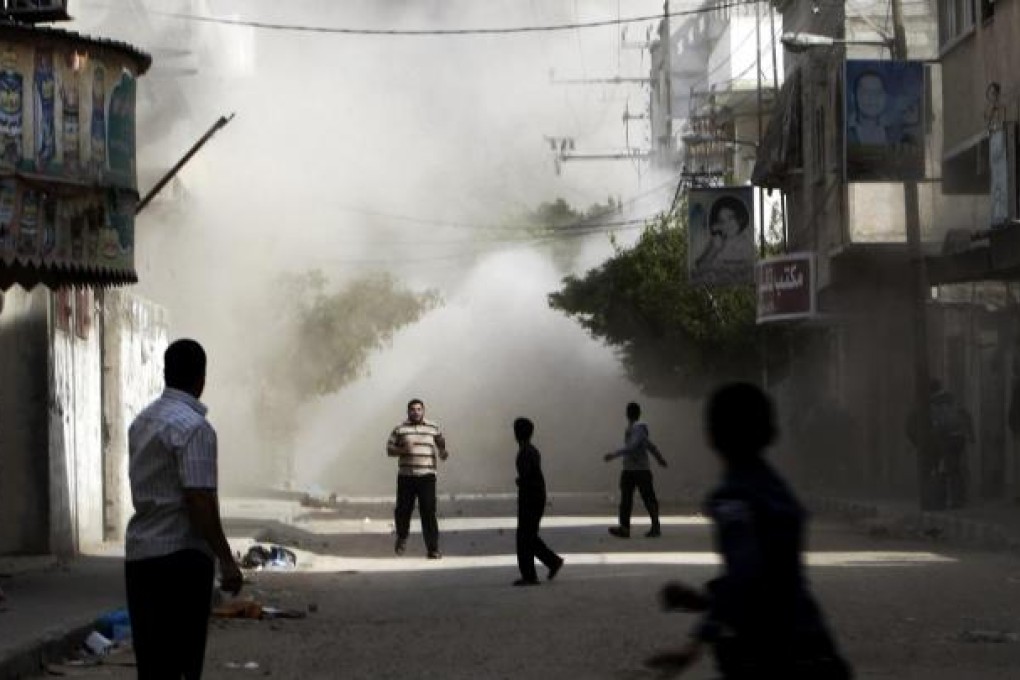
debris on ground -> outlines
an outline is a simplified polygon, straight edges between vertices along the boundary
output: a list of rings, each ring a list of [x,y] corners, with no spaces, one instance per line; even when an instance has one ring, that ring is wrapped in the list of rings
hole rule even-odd
[[[250,547],[240,562],[241,566],[248,569],[273,570],[283,571],[295,569],[297,560],[296,554],[292,551],[279,545],[268,545],[257,544]]]
[[[966,630],[961,633],[960,638],[963,642],[982,643],[1011,643],[1020,642],[1020,634],[1005,631],[993,630]]]
[[[224,602],[212,609],[212,616],[218,618],[245,619],[261,619],[263,615],[263,608],[261,604],[253,600],[247,599],[235,599]]]
[[[255,661],[248,661],[243,663],[234,661],[224,663],[225,668],[233,670],[258,670],[260,667],[259,663]]]
[[[300,506],[317,509],[334,508],[338,505],[336,493],[331,493],[325,498],[321,496],[309,493],[305,493],[300,499]]]

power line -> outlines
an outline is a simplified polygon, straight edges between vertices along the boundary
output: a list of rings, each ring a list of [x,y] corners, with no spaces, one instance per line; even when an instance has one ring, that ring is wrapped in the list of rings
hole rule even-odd
[[[413,37],[489,35],[501,35],[551,32],[604,27],[660,20],[665,15],[661,14],[560,24],[504,27],[479,27],[455,29],[383,29],[336,27],[280,23],[198,15],[186,13],[152,11],[151,14],[191,21],[229,25],[269,30],[316,33],[370,36],[390,36]],[[711,7],[677,11],[669,13],[669,17],[691,16],[749,4],[756,0],[733,0],[728,3]]]

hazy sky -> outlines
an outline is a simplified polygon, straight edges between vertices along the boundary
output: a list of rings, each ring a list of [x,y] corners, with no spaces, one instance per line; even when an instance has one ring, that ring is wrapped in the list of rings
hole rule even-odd
[[[249,350],[259,343],[260,328],[239,312],[263,298],[278,272],[320,268],[338,285],[365,272],[388,270],[413,289],[439,288],[446,305],[396,336],[391,347],[373,357],[370,376],[306,408],[297,453],[298,483],[365,493],[389,492],[396,466],[384,457],[383,442],[413,395],[425,399],[429,413],[445,426],[455,456],[443,476],[451,488],[513,489],[511,419],[522,414],[535,418],[552,489],[610,488],[617,472],[601,463],[600,454],[621,444],[624,404],[641,396],[623,375],[613,353],[545,304],[563,276],[593,267],[613,252],[604,232],[580,239],[568,271],[548,245],[494,241],[492,226],[559,195],[579,207],[621,196],[631,218],[654,214],[671,196],[670,178],[639,174],[631,161],[568,163],[557,177],[544,135],[573,136],[579,152],[625,150],[623,111],[645,112],[648,94],[643,86],[570,86],[551,83],[550,70],[559,78],[648,75],[648,52],[621,48],[620,26],[523,35],[418,37],[353,36],[218,25],[168,16],[173,12],[310,26],[420,29],[541,25],[656,14],[662,2],[511,0],[356,1],[288,0],[118,2],[78,0],[71,9],[82,19],[72,28],[132,42],[155,54],[155,66],[139,85],[139,166],[143,179],[172,164],[221,114],[238,114],[179,176],[188,200],[155,207],[138,219],[139,293],[169,307],[175,336],[195,336],[210,348],[210,378],[206,399],[221,435],[225,481],[243,478],[253,442],[249,394],[242,393],[236,375],[251,370]],[[653,434],[660,433],[665,450],[694,457],[701,446],[679,405],[646,400]],[[631,146],[647,149],[647,127],[635,122],[630,129]],[[627,40],[641,42],[650,23],[629,25]],[[639,231],[626,228],[617,235],[627,244]]]

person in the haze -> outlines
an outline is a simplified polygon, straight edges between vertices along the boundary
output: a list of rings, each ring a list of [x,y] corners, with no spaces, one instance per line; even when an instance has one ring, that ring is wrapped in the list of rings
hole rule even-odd
[[[626,415],[628,423],[624,436],[625,447],[603,455],[606,462],[622,457],[623,463],[620,479],[619,526],[609,527],[609,533],[619,538],[629,538],[634,489],[638,490],[651,519],[651,528],[645,535],[649,537],[657,537],[661,535],[659,507],[655,493],[648,455],[654,456],[660,466],[666,467],[667,463],[658,448],[650,439],[647,424],[640,422],[641,410],[639,404],[632,402],[627,404]]]
[[[539,529],[546,502],[546,487],[541,465],[540,451],[530,443],[534,432],[534,425],[531,420],[522,417],[515,420],[513,424],[514,435],[518,445],[516,461],[518,496],[518,510],[516,540],[517,557],[521,578],[513,582],[514,586],[539,585],[535,564],[536,558],[547,567],[547,580],[553,580],[564,564],[564,559],[551,550],[539,536]]]
[[[732,196],[723,196],[714,202],[709,214],[709,240],[694,262],[697,267],[708,266],[720,258],[724,261],[738,260],[743,261],[753,259],[753,239],[742,238],[742,234],[749,226],[751,222],[748,210],[742,201]]]
[[[975,437],[972,417],[956,397],[944,388],[939,380],[933,378],[929,384],[929,407],[931,442],[930,450],[926,452],[927,481],[925,485],[926,504],[931,509],[956,509],[966,506],[969,478],[966,453],[968,443],[974,443]],[[907,437],[915,447],[920,445],[920,427],[918,409],[914,408],[908,418]]]
[[[386,447],[388,456],[398,458],[397,492],[395,514],[396,539],[395,552],[399,556],[405,552],[410,526],[410,520],[417,499],[423,536],[429,559],[440,559],[442,555],[439,548],[439,532],[437,516],[436,479],[438,460],[446,461],[449,455],[444,436],[438,424],[424,418],[424,405],[421,399],[411,399],[407,405],[407,419],[391,431]]]
[[[197,341],[183,339],[171,343],[164,354],[165,391],[136,417],[129,429],[129,478],[134,513],[127,526],[125,548],[126,594],[139,680],[172,678],[198,680],[202,674],[214,574],[214,557],[219,561],[222,590],[237,594],[242,586],[242,575],[222,529],[217,492],[217,436],[206,417],[207,408],[199,400],[205,386],[206,354]]]
[[[723,479],[706,500],[705,511],[713,522],[716,547],[722,556],[723,572],[702,591],[679,582],[669,583],[661,593],[666,609],[705,612],[684,649],[657,654],[645,663],[669,675],[679,674],[699,658],[705,645],[712,645],[718,670],[728,680],[846,680],[853,675],[848,664],[842,659],[807,584],[802,561],[806,512],[784,481],[763,458],[763,452],[776,438],[774,406],[768,396],[755,385],[734,382],[719,389],[708,400],[705,417],[708,441],[723,463]]]

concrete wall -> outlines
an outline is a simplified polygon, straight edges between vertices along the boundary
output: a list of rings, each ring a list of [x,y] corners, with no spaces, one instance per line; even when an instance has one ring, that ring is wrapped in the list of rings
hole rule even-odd
[[[96,316],[95,297],[90,289],[73,293],[72,316],[69,330],[54,322],[51,329],[49,429],[50,551],[56,554],[71,554],[86,545],[100,542],[103,537],[103,480],[101,422],[100,324]],[[60,301],[54,302],[54,318],[60,315]]]
[[[0,554],[43,553],[48,550],[48,535],[49,509],[48,505],[47,406],[48,396],[47,363],[48,353],[47,318],[48,294],[46,289],[38,288],[30,292],[15,287],[0,295],[0,428]]]
[[[945,149],[951,150],[987,131],[985,115],[987,105],[986,90],[990,83],[997,82],[1001,87],[999,103],[1004,109],[1006,119],[1016,121],[1020,116],[1020,50],[1020,0],[996,0],[994,19],[984,23],[978,15],[973,31],[941,47],[940,55],[947,85],[945,101]]]
[[[122,539],[132,510],[128,477],[128,448],[127,433],[131,422],[138,413],[161,392],[163,385],[163,353],[168,343],[168,318],[165,309],[124,291],[112,290],[104,293],[103,306],[104,329],[103,336],[103,437],[105,490],[104,523],[104,538],[109,541]]]

